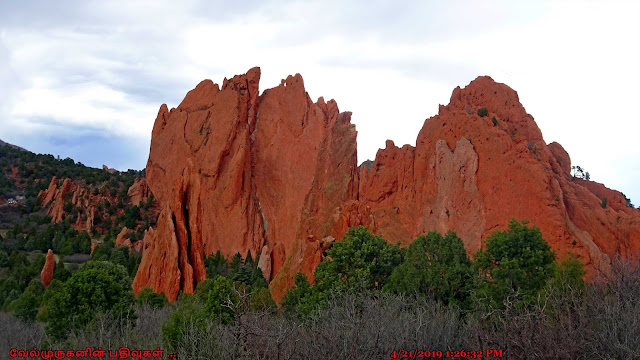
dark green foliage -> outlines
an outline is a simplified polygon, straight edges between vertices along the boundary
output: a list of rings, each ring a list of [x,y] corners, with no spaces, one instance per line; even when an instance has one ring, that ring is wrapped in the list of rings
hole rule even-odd
[[[135,316],[133,309],[134,298],[131,286],[131,281],[124,267],[103,261],[90,261],[77,270],[56,292],[50,295],[46,305],[46,332],[54,339],[64,338],[70,329],[80,329],[93,319],[97,313],[109,313],[116,317],[133,320]]]
[[[2,251],[0,251],[0,268],[8,267],[9,265],[9,258],[6,252]]]
[[[397,244],[389,244],[382,237],[371,234],[367,228],[361,226],[349,229],[341,242],[337,242],[327,251],[327,255],[331,260],[326,260],[320,263],[316,269],[314,275],[320,291],[340,288],[351,289],[380,289],[394,269],[402,260],[401,250]]]
[[[555,270],[555,272],[549,283],[550,286],[556,289],[561,289],[584,290],[586,285],[583,279],[583,277],[586,273],[584,266],[575,256],[571,255],[559,263]]]
[[[622,195],[626,202],[626,206],[632,208],[634,208],[634,206],[630,199],[628,198],[627,197],[624,193],[620,192],[621,196]]]
[[[136,205],[125,208],[123,215],[121,216],[121,220],[127,228],[132,229],[136,228],[136,222],[141,219],[140,210],[141,209],[137,206]]]
[[[228,269],[229,264],[223,257],[218,249],[215,255],[210,255],[204,259],[204,263],[208,278],[212,278],[216,275],[221,275],[226,276]]]
[[[257,266],[257,261],[253,261],[249,250],[246,260],[243,261],[240,253],[236,253],[233,257],[231,263],[227,262],[218,250],[216,254],[208,256],[204,260],[205,267],[208,278],[214,278],[218,275],[227,277],[234,282],[240,282],[246,284],[253,291],[258,289],[267,287],[267,283],[263,276],[261,271]]]
[[[66,214],[71,214],[73,211],[73,206],[71,202],[69,200],[65,202],[63,209]]]
[[[307,317],[326,303],[326,299],[313,287],[309,283],[307,277],[301,273],[297,273],[294,279],[295,285],[286,292],[281,302],[281,306],[288,312],[302,318]]]
[[[488,115],[488,111],[487,108],[483,108],[485,107],[481,108],[477,112],[480,117],[484,117]]]
[[[233,290],[233,284],[230,280],[222,276],[216,276],[213,278],[204,280],[196,288],[195,294],[200,300],[204,307],[205,312],[210,316],[225,324],[231,323],[234,319],[233,305],[238,303],[239,299]]]
[[[600,204],[602,208],[606,208],[607,204],[607,198],[605,197],[604,196],[601,200],[601,204]]]
[[[35,321],[39,306],[40,306],[45,289],[41,282],[37,280],[32,280],[31,282],[20,296],[10,304],[10,310],[13,311],[14,315],[25,321]]]
[[[336,292],[375,290],[381,289],[396,266],[402,262],[402,254],[398,245],[387,243],[382,237],[371,234],[367,228],[363,227],[349,228],[342,241],[334,244],[332,248],[327,251],[327,258],[317,266],[314,274],[316,282],[314,286],[310,285],[305,275],[300,273],[295,276],[295,285],[285,293],[282,303],[283,308],[288,311],[296,313],[299,317],[306,317],[326,304],[326,297]]]
[[[444,238],[441,234],[434,232],[420,236],[407,248],[403,263],[396,267],[384,286],[384,290],[411,295],[417,293],[427,294],[446,304],[453,303],[460,305],[464,303],[468,296],[469,288],[473,275],[472,263],[467,256],[462,240],[454,232],[449,231]]]
[[[185,335],[189,332],[194,330],[201,331],[205,330],[209,318],[202,304],[196,296],[183,295],[179,299],[175,310],[171,312],[168,319],[162,324],[162,338],[169,351],[172,352],[188,344],[189,340]]]
[[[497,120],[495,116],[492,118],[492,122],[494,126],[497,126]]]
[[[148,198],[146,203],[143,206],[143,210],[147,211],[148,210],[150,209],[154,202],[154,198],[153,194],[150,194]]]
[[[553,275],[555,270],[555,256],[547,242],[543,240],[539,228],[535,227],[529,228],[526,220],[519,222],[512,218],[507,231],[495,230],[485,242],[485,249],[476,253],[474,257],[482,282],[478,291],[478,298],[487,298],[492,306],[501,307],[503,299],[509,296],[516,296],[526,303],[530,303],[536,295]]]
[[[115,246],[115,242],[110,240],[109,241],[105,241],[100,245],[96,246],[92,254],[91,253],[92,260],[101,261],[108,261]]]
[[[6,311],[9,310],[9,306],[13,301],[17,299],[22,292],[22,289],[19,284],[15,279],[10,278],[6,279],[0,279],[0,310]]]
[[[90,253],[91,247],[91,238],[86,232],[79,232],[72,228],[68,221],[64,221],[58,223],[50,224],[42,231],[36,231],[34,225],[29,224],[23,227],[16,225],[12,230],[7,233],[7,239],[13,242],[15,250],[21,250],[30,251],[37,250],[45,252],[49,249],[53,249],[56,254],[63,255],[70,255],[76,253],[82,253],[86,254]],[[37,225],[41,220],[36,220]]]
[[[266,311],[270,309],[275,309],[276,307],[275,301],[274,301],[268,288],[262,287],[251,293],[249,301],[251,310],[257,312]]]
[[[53,279],[58,280],[62,282],[65,282],[71,275],[71,273],[65,268],[64,264],[61,259],[60,261],[56,262],[54,268]]]
[[[242,256],[238,251],[232,258],[231,264],[230,265],[230,269],[233,271],[237,271],[242,263]]]
[[[114,249],[115,244],[113,241],[109,240],[98,246],[97,245],[92,254],[92,260],[109,261],[115,264],[122,265],[127,271],[132,278],[134,277],[141,259],[141,255],[136,253],[131,253],[127,246],[122,246]]]
[[[147,287],[139,292],[137,296],[137,302],[142,305],[147,305],[152,308],[158,309],[163,307],[167,305],[168,301],[164,293],[158,293],[154,292],[151,288]]]

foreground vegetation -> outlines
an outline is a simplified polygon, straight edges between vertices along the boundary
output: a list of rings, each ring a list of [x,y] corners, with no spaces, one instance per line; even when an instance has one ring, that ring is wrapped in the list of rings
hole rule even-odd
[[[459,238],[452,232],[446,234],[430,233],[415,240],[410,247],[403,249],[369,233],[365,228],[353,228],[327,252],[327,258],[317,267],[313,286],[299,273],[295,285],[286,295],[280,308],[276,306],[256,265],[258,257],[236,255],[229,263],[219,253],[205,259],[209,279],[199,284],[194,295],[181,294],[177,302],[169,304],[163,296],[145,288],[135,300],[131,291],[131,278],[125,266],[108,261],[90,261],[65,279],[57,278],[45,292],[38,280],[32,280],[25,291],[31,298],[13,302],[1,316],[0,352],[6,353],[12,348],[98,348],[164,349],[182,359],[270,359],[389,358],[393,351],[422,349],[439,350],[473,350],[502,349],[506,358],[544,358],[563,359],[602,358],[631,359],[640,356],[640,269],[637,262],[615,260],[611,271],[601,275],[597,282],[587,284],[581,279],[584,272],[580,262],[572,257],[559,264],[536,228],[513,220],[508,230],[495,232],[487,241],[484,249],[469,259]]]
[[[486,241],[483,249],[469,257],[456,233],[441,234],[433,232],[420,236],[404,249],[361,227],[350,229],[341,242],[336,242],[316,269],[312,283],[303,273],[295,276],[295,285],[287,292],[278,308],[257,265],[260,254],[237,254],[227,261],[219,252],[204,259],[208,279],[198,285],[194,294],[180,294],[178,301],[169,304],[164,296],[146,288],[135,297],[130,287],[141,256],[125,247],[116,248],[113,239],[124,226],[138,230],[130,235],[131,241],[140,239],[143,231],[153,224],[152,199],[145,204],[129,205],[125,190],[141,172],[111,173],[47,155],[38,155],[0,147],[0,197],[26,196],[23,203],[0,211],[0,267],[0,358],[11,350],[100,348],[162,349],[183,359],[364,359],[387,358],[401,350],[477,350],[501,349],[506,358],[598,359],[640,359],[640,266],[637,261],[614,259],[611,270],[603,271],[592,284],[583,282],[584,266],[573,256],[559,263],[537,228],[514,219],[504,231],[495,231]],[[108,199],[97,206],[96,227],[90,233],[74,228],[78,209],[65,209],[65,220],[54,224],[37,202],[37,192],[47,187],[52,175],[71,178]],[[43,252],[50,248],[58,255],[51,284],[45,289],[39,278],[45,259]],[[90,254],[91,240],[100,239],[102,243]]]

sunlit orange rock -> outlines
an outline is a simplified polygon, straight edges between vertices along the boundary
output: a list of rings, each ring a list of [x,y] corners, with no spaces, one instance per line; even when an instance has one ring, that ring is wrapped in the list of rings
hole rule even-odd
[[[55,266],[55,261],[53,251],[49,248],[46,258],[44,266],[41,272],[41,281],[44,287],[48,287],[52,280],[54,272]]]
[[[206,276],[202,258],[219,250],[228,259],[236,253],[261,253],[258,265],[270,285],[270,289],[277,302],[292,284],[295,273],[303,272],[313,281],[313,271],[334,239],[340,240],[349,227],[363,225],[392,242],[408,245],[417,235],[433,230],[458,232],[470,254],[478,250],[492,231],[506,228],[511,218],[526,219],[537,226],[561,259],[572,253],[586,263],[592,274],[596,268],[606,269],[612,254],[631,254],[640,250],[640,212],[626,207],[623,198],[602,185],[570,176],[570,157],[558,143],[546,144],[532,116],[527,114],[514,90],[487,77],[479,77],[464,88],[456,87],[447,106],[440,105],[439,114],[426,120],[414,146],[397,146],[389,140],[373,162],[358,168],[356,153],[356,132],[349,112],[340,113],[335,100],[311,102],[300,75],[290,76],[278,86],[258,94],[259,67],[246,73],[224,81],[221,87],[207,79],[191,90],[176,109],[161,105],[153,130],[146,180],[162,210],[157,227],[145,233],[142,261],[133,285],[135,293],[148,286],[174,300],[180,290],[190,293]],[[607,197],[610,204],[602,209],[601,197]],[[480,108],[488,109],[488,116],[477,115]]]
[[[188,292],[206,277],[202,257],[220,250],[227,258],[238,252],[244,255],[250,250],[254,255],[268,245],[261,259],[263,274],[275,284],[274,293],[280,293],[291,284],[293,275],[305,267],[308,274],[321,259],[320,240],[334,233],[334,225],[341,220],[342,206],[349,201],[355,201],[357,194],[356,131],[350,120],[350,113],[340,113],[334,100],[326,102],[321,98],[315,103],[309,98],[300,75],[290,76],[277,87],[258,94],[259,68],[253,68],[248,73],[224,81],[221,87],[206,79],[189,93],[178,107],[170,110],[164,104],[160,109],[153,130],[150,154],[146,170],[149,187],[162,207],[162,217],[166,223],[146,235],[142,261],[133,287],[136,292],[147,286],[164,292],[169,299],[175,299],[178,289]],[[157,250],[162,247],[153,241],[171,245],[177,252],[170,256]],[[175,283],[174,276],[179,278],[179,288],[166,288],[166,283]],[[163,266],[159,269],[156,255],[165,256]],[[172,281],[159,283],[153,272]]]
[[[129,196],[130,204],[134,205],[138,205],[141,203],[145,203],[148,199],[150,194],[150,190],[146,181],[146,179],[142,178],[136,178],[132,186],[128,190],[127,195]]]

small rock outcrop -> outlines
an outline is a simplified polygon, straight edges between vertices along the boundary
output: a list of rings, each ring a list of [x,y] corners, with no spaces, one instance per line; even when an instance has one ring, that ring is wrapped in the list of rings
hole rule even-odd
[[[132,186],[128,190],[127,194],[129,198],[131,205],[138,205],[141,203],[146,203],[151,193],[148,185],[145,178],[136,178]]]
[[[55,261],[53,251],[49,248],[46,258],[44,266],[41,272],[41,282],[46,289],[52,281],[55,267]]]

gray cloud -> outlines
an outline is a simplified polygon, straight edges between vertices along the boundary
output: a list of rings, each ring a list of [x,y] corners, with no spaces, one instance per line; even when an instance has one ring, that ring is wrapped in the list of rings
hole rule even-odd
[[[438,103],[446,103],[455,85],[463,86],[478,75],[490,75],[518,90],[525,106],[535,117],[547,139],[561,141],[577,162],[591,170],[593,178],[620,188],[633,199],[640,199],[640,189],[633,184],[625,167],[600,155],[578,138],[598,138],[603,148],[618,148],[631,156],[627,168],[640,169],[639,155],[629,144],[640,117],[605,105],[617,101],[608,94],[616,93],[630,107],[638,105],[639,92],[632,86],[640,81],[637,65],[640,27],[631,14],[638,8],[622,2],[583,2],[447,1],[292,1],[148,1],[0,1],[0,138],[35,151],[70,156],[86,164],[139,168],[145,166],[152,124],[161,103],[176,106],[190,89],[205,77],[217,82],[258,65],[263,69],[262,89],[277,85],[287,74],[299,72],[305,77],[307,88],[314,97],[336,98],[342,110],[353,110],[359,133],[359,157],[370,158],[389,136],[398,144],[413,141],[425,117],[435,114]],[[403,83],[405,94],[384,93],[386,84]],[[594,115],[607,113],[610,128],[627,130],[593,129],[602,120]],[[607,142],[608,135],[613,133],[622,139]],[[372,107],[371,99],[385,98]]]

